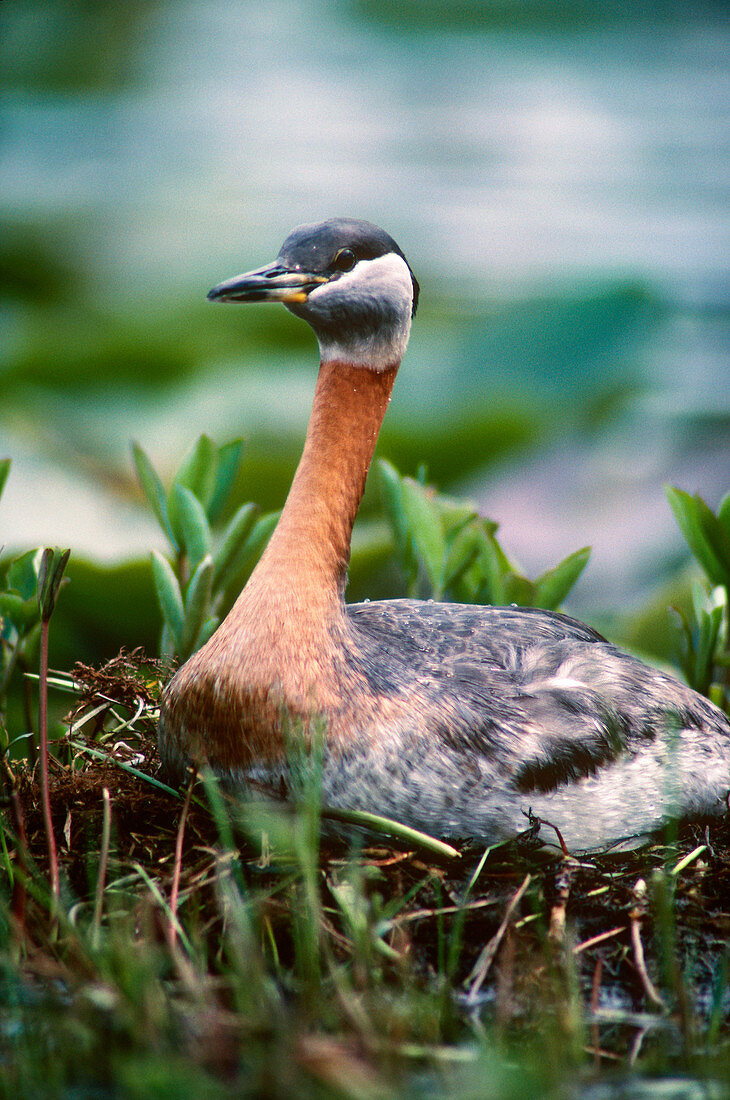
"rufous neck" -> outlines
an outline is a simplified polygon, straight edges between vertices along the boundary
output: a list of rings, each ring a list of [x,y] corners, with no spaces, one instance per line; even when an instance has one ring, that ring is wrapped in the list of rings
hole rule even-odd
[[[265,553],[249,582],[257,586],[269,577],[276,589],[289,589],[289,599],[297,600],[294,589],[313,606],[343,599],[353,525],[361,500],[379,432],[390,398],[399,362],[381,371],[332,360],[321,362],[303,453],[278,524]]]

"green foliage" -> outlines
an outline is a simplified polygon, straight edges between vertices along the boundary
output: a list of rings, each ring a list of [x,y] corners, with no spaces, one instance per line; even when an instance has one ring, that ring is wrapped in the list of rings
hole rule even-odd
[[[218,625],[229,579],[253,565],[263,550],[277,520],[277,513],[261,514],[257,506],[249,502],[240,507],[216,537],[213,528],[223,512],[231,494],[239,469],[243,448],[241,439],[218,447],[207,435],[202,435],[180,467],[168,492],[144,450],[135,442],[132,447],[135,466],[140,484],[170,546],[172,562],[155,550],[151,556],[153,580],[163,620],[161,652],[184,660],[204,644]]]
[[[585,546],[533,580],[526,578],[509,559],[496,538],[497,524],[479,515],[475,507],[467,502],[443,495],[425,484],[425,472],[420,470],[417,480],[402,476],[392,464],[382,459],[379,464],[384,505],[393,536],[395,555],[405,576],[408,594],[412,596],[430,595],[434,598],[466,603],[533,606],[552,610],[560,606],[578,579],[588,561],[590,549]]]
[[[0,715],[4,715],[5,701],[12,676],[19,663],[27,669],[30,646],[40,640],[40,666],[38,712],[39,773],[44,827],[47,843],[50,879],[54,912],[60,897],[58,863],[49,791],[48,734],[48,711],[47,707],[49,626],[71,550],[61,551],[47,548],[42,551],[26,553],[11,561],[0,576]],[[10,750],[11,740],[3,721],[0,726],[3,757]],[[10,460],[3,460],[0,464],[0,496],[10,470]],[[5,760],[12,788],[11,799],[17,810],[17,782]],[[6,868],[12,881],[14,877],[11,865],[6,860]],[[7,855],[7,846],[3,835],[2,842],[3,852]]]
[[[4,714],[7,695],[13,675],[18,665],[27,666],[34,657],[40,633],[40,616],[39,595],[41,588],[39,577],[42,568],[47,569],[40,551],[36,550],[24,553],[13,559],[0,563],[0,721]],[[11,459],[2,459],[0,463],[0,498],[10,471]]]
[[[0,596],[0,610],[5,620],[20,634],[25,634],[39,621],[40,611],[37,600],[38,576],[40,565],[40,551],[34,550],[22,554],[8,563],[4,568],[4,577],[3,590]]]
[[[718,705],[727,709],[730,702],[729,682],[730,678],[730,492],[722,499],[716,515],[702,498],[668,485],[665,491],[679,526],[697,562],[705,575],[706,584],[693,584],[691,605],[688,612],[676,610],[680,628],[680,661],[688,683],[698,691],[708,696]]]
[[[727,707],[727,687],[720,682],[720,669],[728,669],[727,652],[727,623],[728,619],[727,590],[719,586],[709,593],[702,585],[695,583],[692,587],[692,601],[688,612],[674,609],[680,626],[680,663],[688,683],[697,691],[709,697],[720,706]]]
[[[445,31],[473,34],[497,31],[501,33],[523,31],[534,34],[537,29],[556,35],[596,29],[649,17],[658,24],[678,17],[678,7],[672,0],[658,0],[648,8],[627,0],[610,0],[597,6],[584,0],[521,0],[520,4],[511,0],[462,0],[457,4],[444,3],[440,0],[404,0],[395,6],[382,0],[358,0],[358,7],[370,21],[401,32],[414,32],[421,36],[426,32],[441,34]],[[682,11],[683,18],[690,18],[696,11],[703,16],[705,9],[701,6]]]
[[[678,524],[693,554],[712,585],[720,585],[730,589],[730,492],[721,502],[716,516],[699,495],[691,495],[682,490],[667,485],[665,490]]]
[[[0,498],[1,496],[10,470],[11,462],[10,458],[0,460]]]
[[[41,555],[38,568],[37,587],[37,596],[39,612],[42,622],[48,622],[53,614],[66,566],[70,556],[70,549],[63,551],[46,548]]]

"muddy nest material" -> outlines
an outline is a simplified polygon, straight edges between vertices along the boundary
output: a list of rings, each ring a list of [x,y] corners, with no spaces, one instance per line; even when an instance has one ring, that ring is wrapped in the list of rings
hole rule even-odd
[[[164,670],[139,654],[123,655],[102,670],[75,669],[77,701],[52,757],[51,800],[67,911],[95,916],[100,929],[111,929],[118,914],[141,906],[152,916],[145,926],[175,961],[191,941],[204,942],[208,981],[220,981],[224,966],[219,945],[229,920],[221,877],[233,874],[255,925],[264,966],[289,997],[297,992],[303,898],[317,921],[316,939],[331,967],[352,967],[354,985],[378,982],[385,997],[409,984],[421,990],[447,989],[457,1039],[492,1020],[501,1030],[528,1029],[551,1013],[557,1020],[578,1010],[596,1057],[633,1060],[654,1034],[726,1034],[730,1005],[724,978],[730,934],[730,822],[686,826],[671,836],[634,852],[577,860],[537,846],[528,837],[487,852],[466,844],[452,860],[381,837],[318,837],[309,811],[255,804],[247,809],[197,781],[186,794],[170,790],[161,778],[154,737],[157,700]],[[46,845],[36,775],[22,761],[11,768],[16,800],[7,810],[10,864],[38,883],[47,873]],[[63,954],[63,936],[52,943],[53,916],[37,889],[18,899],[17,880],[12,902],[16,934],[36,951]],[[316,839],[302,850],[301,835]],[[102,838],[109,829],[108,856]]]

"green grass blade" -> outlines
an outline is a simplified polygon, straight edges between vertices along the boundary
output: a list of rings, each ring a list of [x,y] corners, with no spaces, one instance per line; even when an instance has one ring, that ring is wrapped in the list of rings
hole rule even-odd
[[[384,833],[437,855],[449,858],[460,858],[461,854],[457,849],[443,841],[389,818],[364,811],[351,811],[330,807],[322,807],[321,817],[363,827],[375,832]]]
[[[159,780],[124,762],[117,759],[112,755],[95,748],[83,742],[69,739],[68,744],[79,751],[92,756],[104,762],[113,764],[120,769],[178,800],[183,796],[178,791]]]

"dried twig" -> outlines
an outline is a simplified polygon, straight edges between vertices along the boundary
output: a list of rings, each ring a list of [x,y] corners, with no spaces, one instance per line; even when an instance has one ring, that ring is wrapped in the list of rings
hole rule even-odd
[[[194,786],[197,779],[197,768],[192,773],[185,797],[178,825],[176,838],[174,862],[170,899],[170,910],[172,915],[168,925],[168,937],[170,945],[173,949],[176,943],[178,926],[177,913],[182,862],[183,843],[185,828]]]
[[[57,851],[51,811],[49,787],[48,739],[47,716],[47,695],[49,619],[43,619],[41,624],[39,699],[39,762],[42,809],[49,861],[50,883],[54,909],[60,901],[60,884]]]
[[[646,1027],[638,1027],[634,1037],[628,1059],[628,1063],[631,1067],[636,1063],[642,1048],[644,1038],[650,1028]]]
[[[622,933],[625,931],[624,926],[619,926],[598,934],[576,945],[572,949],[572,953],[576,955]]]
[[[496,898],[482,898],[474,901],[454,905],[431,908],[423,908],[402,913],[393,918],[381,922],[379,927],[384,930],[421,920],[491,907],[497,904]]]
[[[488,943],[484,947],[471,972],[464,983],[468,988],[466,1000],[467,1005],[473,1004],[488,973],[500,944],[510,924],[514,912],[530,883],[532,876],[528,873],[520,886],[509,901],[502,921],[497,931]]]
[[[591,1030],[591,1039],[594,1050],[594,1055],[596,1066],[600,1058],[600,1041],[599,1026],[596,1015],[599,1006],[600,990],[603,966],[603,959],[599,956],[596,961],[592,983],[590,1005],[590,1009],[592,1017]]]
[[[7,776],[10,789],[10,800],[14,825],[19,849],[17,853],[19,874],[13,875],[12,890],[11,910],[18,933],[22,939],[25,935],[27,895],[26,885],[27,865],[26,855],[28,850],[23,809],[18,790],[17,778],[12,770],[6,757],[3,757],[3,767]]]
[[[111,827],[111,802],[108,788],[104,787],[102,792],[103,800],[103,812],[102,835],[100,854],[100,860],[97,878],[93,919],[93,947],[98,948],[106,878],[110,845]]]
[[[561,832],[559,828],[551,822],[534,814],[529,810],[527,814],[531,827],[540,826],[544,825],[554,830],[562,852],[563,857],[566,859],[570,858],[570,853]]]
[[[648,974],[646,967],[641,936],[641,921],[646,912],[646,897],[647,891],[646,884],[643,879],[639,879],[634,887],[633,894],[636,903],[630,913],[630,925],[631,939],[635,965],[641,981],[647,999],[663,1011],[667,1010],[666,1004],[654,986]]]
[[[57,850],[50,806],[47,709],[48,677],[48,647],[50,620],[54,610],[64,571],[70,554],[69,550],[57,553],[50,547],[43,551],[38,572],[37,593],[41,622],[39,685],[39,756],[42,808],[48,851],[53,910],[56,915],[60,900],[60,885]]]
[[[556,901],[551,907],[548,937],[554,944],[559,945],[563,943],[565,935],[565,925],[567,905],[569,896],[572,873],[572,867],[568,861],[564,860],[554,878],[554,885],[556,896]]]
[[[511,922],[507,926],[497,968],[495,996],[495,1021],[499,1030],[503,1031],[508,1025],[514,1013],[515,1008],[514,993],[515,946]]]
[[[598,1063],[601,1059],[607,1060],[614,1063],[618,1063],[624,1060],[622,1056],[613,1052],[592,1046],[587,1046],[583,1048],[586,1053],[593,1054]]]

